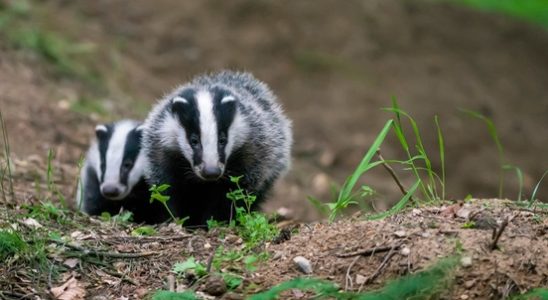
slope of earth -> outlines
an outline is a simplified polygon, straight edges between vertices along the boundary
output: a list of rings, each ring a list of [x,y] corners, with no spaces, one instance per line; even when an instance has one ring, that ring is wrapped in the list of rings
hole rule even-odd
[[[293,225],[293,237],[279,244],[267,242],[260,250],[269,253],[268,259],[257,262],[256,268],[242,268],[243,262],[219,257],[219,264],[214,256],[223,253],[238,253],[244,246],[240,238],[224,230],[187,232],[173,224],[157,226],[155,234],[148,236],[136,236],[132,233],[136,226],[126,223],[108,222],[67,214],[74,222],[64,222],[63,218],[51,219],[22,219],[17,222],[1,213],[0,225],[18,228],[24,234],[54,232],[59,236],[50,238],[43,244],[43,250],[59,267],[29,268],[23,257],[8,259],[0,270],[0,294],[7,297],[25,295],[44,299],[64,286],[65,291],[94,299],[143,299],[158,289],[170,289],[174,291],[192,290],[205,299],[213,299],[211,293],[222,299],[241,299],[287,280],[303,276],[323,279],[336,283],[344,291],[370,291],[380,288],[389,280],[408,274],[415,274],[445,257],[460,256],[460,264],[449,277],[449,285],[436,296],[442,299],[504,299],[548,284],[548,222],[546,210],[529,210],[517,207],[514,202],[501,200],[474,200],[448,206],[416,208],[380,221],[365,221],[361,216],[330,224],[322,223]],[[171,271],[176,263],[188,261],[189,257],[209,271],[205,274],[186,271],[176,276]],[[227,292],[225,288],[220,291],[211,288],[219,274],[228,274],[239,277],[238,286]],[[301,273],[292,260],[298,255],[310,260],[312,273],[308,275]],[[282,299],[306,299],[312,295],[295,290],[282,293]],[[500,230],[506,220],[509,224],[503,229],[494,248],[493,228]],[[25,210],[15,210],[9,214],[22,214]],[[221,248],[229,252],[218,252]]]

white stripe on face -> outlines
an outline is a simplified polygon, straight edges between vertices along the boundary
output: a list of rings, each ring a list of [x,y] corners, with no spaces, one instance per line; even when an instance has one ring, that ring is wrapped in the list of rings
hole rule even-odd
[[[218,147],[218,134],[217,123],[213,109],[213,99],[211,93],[207,91],[199,91],[196,96],[197,103],[199,114],[201,135],[202,153],[202,160],[205,167],[210,166],[208,167],[218,166],[219,162]]]
[[[121,122],[115,126],[114,131],[109,142],[108,147],[106,154],[106,166],[103,183],[113,183],[120,184],[120,168],[123,160],[124,154],[124,150],[128,134],[135,126],[135,125],[130,122]]]

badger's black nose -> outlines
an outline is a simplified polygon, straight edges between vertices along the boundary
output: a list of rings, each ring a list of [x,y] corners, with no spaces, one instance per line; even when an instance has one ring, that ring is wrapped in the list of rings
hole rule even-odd
[[[210,180],[214,180],[220,177],[222,173],[222,169],[216,166],[205,166],[202,171],[202,175],[205,179]]]
[[[108,198],[115,198],[119,196],[121,194],[121,190],[115,185],[112,185],[106,184],[101,187],[101,192],[103,195],[104,196]]]

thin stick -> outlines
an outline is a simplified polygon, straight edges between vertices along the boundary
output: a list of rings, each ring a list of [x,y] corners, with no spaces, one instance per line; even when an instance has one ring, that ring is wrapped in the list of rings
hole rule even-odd
[[[404,196],[408,193],[407,191],[402,184],[397,175],[391,166],[387,163],[385,161],[381,153],[379,148],[376,153],[378,157],[382,163],[383,167],[387,170],[398,186]],[[412,201],[410,202],[416,203],[412,196],[408,199]]]
[[[85,255],[89,255],[102,257],[121,258],[139,258],[154,255],[154,252],[132,253],[124,253],[112,252],[100,251],[91,249],[87,249],[79,246],[55,240],[50,240],[50,241],[83,253]]]
[[[396,247],[397,246],[392,247],[385,257],[382,263],[381,264],[374,273],[373,275],[367,278],[365,283],[370,283],[374,281],[381,273],[384,269],[390,260],[397,252],[393,251],[397,248]]]
[[[395,249],[399,248],[402,244],[396,244],[398,245],[380,247],[376,247],[362,250],[359,250],[354,252],[344,253],[339,253],[334,255],[338,257],[343,258],[357,256],[359,255],[364,256],[368,256],[372,255],[376,253],[380,253],[390,251],[391,249]]]
[[[168,290],[171,292],[175,292],[175,276],[171,274],[167,276],[167,280]]]
[[[349,283],[350,283],[350,288],[352,288],[353,282],[352,284],[352,279],[350,275],[351,268],[354,266],[361,256],[356,256],[349,266],[346,272],[345,283],[345,292],[346,290],[347,292]]]
[[[507,226],[509,222],[508,223],[508,218],[505,218],[500,227],[496,233],[495,237],[491,245],[491,250],[495,250],[497,248],[497,244],[503,232]]]

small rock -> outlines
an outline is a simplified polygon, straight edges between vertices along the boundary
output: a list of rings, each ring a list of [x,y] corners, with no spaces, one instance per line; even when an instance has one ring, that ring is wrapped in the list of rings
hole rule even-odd
[[[469,296],[464,294],[460,296],[460,299],[465,300],[469,299]]]
[[[461,265],[464,267],[468,267],[472,266],[472,258],[468,256],[464,257],[462,257],[460,261]]]
[[[317,194],[321,194],[329,192],[330,184],[330,180],[328,175],[324,173],[317,173],[312,179],[312,187],[313,191]]]
[[[361,285],[365,283],[367,279],[368,278],[359,274],[357,274],[356,277],[356,284]]]
[[[468,289],[472,288],[475,285],[476,281],[477,280],[468,280],[470,281],[466,281],[464,284],[464,286]]]
[[[419,209],[414,208],[412,211],[412,215],[415,216],[421,215],[422,213],[423,212]]]
[[[227,290],[226,284],[221,276],[215,275],[211,275],[208,279],[205,284],[205,286],[204,291],[209,294],[213,296],[220,296],[224,294]]]
[[[276,212],[280,217],[287,218],[292,214],[292,211],[286,207],[279,207]]]
[[[324,167],[328,167],[332,166],[335,161],[335,154],[332,150],[328,149],[327,148],[320,156],[319,161],[320,165]]]
[[[312,267],[309,260],[304,257],[300,256],[296,256],[293,260],[294,263],[296,264],[300,271],[301,271],[306,274],[310,274],[313,272]]]
[[[27,218],[20,222],[22,223],[28,227],[34,229],[38,228],[42,228],[43,227],[39,222],[32,218]]]
[[[206,242],[204,245],[204,249],[210,249],[212,247],[210,243]]]
[[[432,235],[430,233],[425,231],[426,232],[422,232],[421,235],[421,237],[426,238],[430,237]]]
[[[277,260],[282,258],[283,256],[283,252],[281,251],[275,251],[273,256],[272,259],[273,260]]]
[[[464,219],[468,219],[472,211],[468,205],[465,205],[458,210],[457,210],[455,215],[460,218]]]
[[[408,247],[404,247],[400,250],[400,254],[404,256],[408,256],[410,253],[410,249]]]
[[[407,233],[405,231],[401,230],[394,232],[394,235],[399,238],[402,238],[407,236]]]

